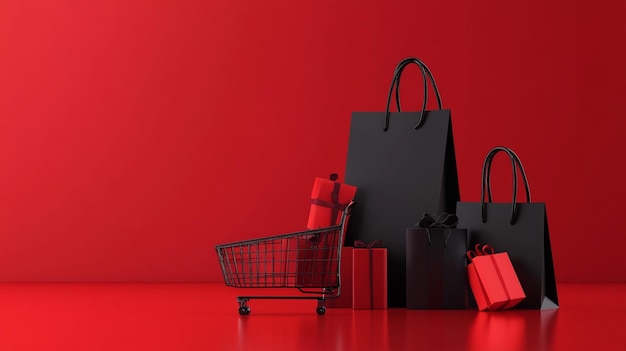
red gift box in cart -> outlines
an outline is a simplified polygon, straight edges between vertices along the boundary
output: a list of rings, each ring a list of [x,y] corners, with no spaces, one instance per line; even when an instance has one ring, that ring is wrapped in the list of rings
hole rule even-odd
[[[340,294],[340,260],[346,222],[354,202],[350,202],[343,212],[338,225],[262,238],[219,245],[215,246],[224,279],[226,285],[239,288],[297,288],[300,292],[310,296],[238,296],[239,314],[244,315],[250,314],[249,299],[314,299],[318,301],[316,312],[321,315],[326,312],[326,299],[337,298]],[[304,275],[309,277],[304,285],[300,278]]]

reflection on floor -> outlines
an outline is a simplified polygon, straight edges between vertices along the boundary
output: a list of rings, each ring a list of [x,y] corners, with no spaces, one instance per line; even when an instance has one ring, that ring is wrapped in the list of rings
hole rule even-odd
[[[626,284],[559,284],[560,309],[547,311],[511,311],[479,313],[475,311],[420,311],[400,309],[381,311],[355,311],[348,309],[329,309],[323,317],[315,313],[316,302],[289,300],[254,300],[250,302],[252,313],[244,317],[238,315],[235,297],[239,294],[295,294],[296,290],[256,289],[242,290],[224,287],[220,284],[0,284],[0,351],[23,350],[317,350],[540,350],[626,350]]]

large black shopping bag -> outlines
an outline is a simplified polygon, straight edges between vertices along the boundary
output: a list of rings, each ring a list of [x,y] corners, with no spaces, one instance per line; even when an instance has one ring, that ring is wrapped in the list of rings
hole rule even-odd
[[[410,309],[464,309],[468,307],[467,272],[466,260],[467,246],[467,230],[454,228],[458,221],[457,216],[450,214],[441,214],[436,218],[425,213],[416,226],[406,229],[406,307]]]
[[[470,248],[479,243],[487,243],[501,251],[507,251],[527,298],[514,308],[537,309],[545,309],[558,308],[558,301],[556,284],[545,203],[531,202],[530,191],[525,171],[517,155],[510,149],[503,147],[496,147],[490,151],[484,161],[482,175],[481,202],[458,202],[457,207],[457,215],[459,219],[459,227],[468,228]],[[513,171],[513,197],[512,202],[504,203],[496,203],[492,202],[490,183],[490,170],[493,159],[498,152],[505,152],[510,158]],[[517,203],[517,170],[521,173],[527,199],[526,203]],[[488,195],[485,203],[485,191]]]
[[[361,240],[367,242],[383,238],[388,248],[388,307],[406,307],[406,267],[405,234],[406,228],[415,225],[415,215],[421,213],[454,213],[456,203],[459,199],[459,192],[450,111],[441,109],[441,99],[431,72],[425,64],[416,58],[409,58],[401,61],[395,70],[387,101],[386,112],[356,112],[352,114],[345,181],[359,188],[347,235],[346,243]],[[400,77],[405,67],[410,64],[415,64],[420,68],[424,82],[424,108],[418,112],[389,112],[393,89],[398,90]],[[427,78],[429,78],[437,97],[439,109],[428,111],[426,107],[428,89]],[[397,106],[400,111],[399,97],[396,93]]]

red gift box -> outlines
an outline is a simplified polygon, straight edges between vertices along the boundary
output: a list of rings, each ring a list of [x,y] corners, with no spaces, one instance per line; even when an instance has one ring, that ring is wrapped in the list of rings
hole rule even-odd
[[[468,280],[479,309],[481,311],[507,309],[513,307],[525,298],[525,294],[523,290],[507,253],[506,252],[495,254],[493,249],[488,245],[484,245],[481,249],[480,244],[476,246],[474,251],[471,250],[466,253],[470,261],[468,268]]]
[[[311,205],[307,227],[309,229],[314,229],[323,228],[336,225],[340,223],[341,213],[345,208],[354,198],[357,188],[351,185],[341,183],[336,181],[338,178],[337,174],[331,174],[330,179],[316,178],[314,184],[311,197]]]
[[[353,247],[343,247],[341,252],[340,265],[340,295],[336,298],[327,299],[326,307],[331,308],[352,308],[353,304],[352,298],[353,288]]]
[[[360,241],[357,241],[353,250],[353,288],[352,295],[353,303],[352,305],[353,309],[387,309],[387,249],[378,247],[382,242],[376,241],[368,245]]]

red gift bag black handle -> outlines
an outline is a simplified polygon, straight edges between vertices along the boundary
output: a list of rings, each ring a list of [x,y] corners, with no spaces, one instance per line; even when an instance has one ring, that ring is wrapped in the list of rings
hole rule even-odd
[[[431,71],[430,70],[423,61],[413,57],[409,57],[402,60],[397,66],[394,71],[394,74],[389,92],[386,107],[384,131],[387,131],[389,127],[390,114],[391,98],[395,87],[396,106],[397,105],[398,112],[401,112],[401,108],[399,92],[400,84],[400,78],[403,71],[408,65],[414,63],[420,68],[422,75],[424,86],[424,95],[422,108],[419,119],[414,128],[419,129],[423,123],[425,112],[427,107],[428,91],[428,78],[432,84],[438,103],[438,108],[442,110],[442,103],[439,91]]]
[[[487,215],[485,197],[485,187],[487,191],[488,202],[492,202],[492,196],[490,178],[490,174],[492,162],[496,154],[502,151],[506,153],[509,157],[512,165],[513,185],[511,219],[510,221],[511,225],[515,224],[518,215],[517,206],[517,170],[519,170],[522,176],[524,185],[527,202],[531,203],[531,196],[526,174],[522,164],[517,154],[510,149],[502,146],[499,146],[492,149],[487,155],[483,164],[481,192],[482,216],[483,223],[487,222]]]

